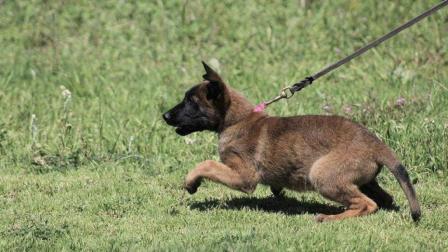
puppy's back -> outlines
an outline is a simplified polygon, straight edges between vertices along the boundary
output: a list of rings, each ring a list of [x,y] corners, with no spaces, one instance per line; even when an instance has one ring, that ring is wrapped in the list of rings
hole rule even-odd
[[[383,148],[388,148],[378,138],[364,127],[346,118],[338,116],[308,115],[304,116],[284,117],[268,117],[263,120],[258,140],[259,144],[269,143],[267,146],[258,146],[264,150],[264,154],[267,159],[276,162],[284,164],[284,160],[293,160],[293,162],[301,162],[305,167],[310,166],[319,158],[327,154],[332,151],[338,151],[347,158],[368,158],[374,160],[375,152],[379,152]]]

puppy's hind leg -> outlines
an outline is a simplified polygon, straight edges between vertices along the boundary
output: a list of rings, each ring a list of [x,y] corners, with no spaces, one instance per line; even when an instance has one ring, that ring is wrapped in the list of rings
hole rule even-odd
[[[320,159],[311,167],[310,178],[315,188],[320,194],[329,199],[342,204],[347,208],[344,212],[334,215],[330,215],[320,214],[316,217],[316,221],[320,222],[325,221],[341,220],[347,218],[367,215],[377,211],[378,207],[375,202],[360,191],[358,187],[353,182],[357,176],[356,169],[352,169],[353,165],[357,163],[349,160],[341,160],[339,155],[331,156],[329,153],[327,156]]]
[[[370,198],[375,201],[377,205],[381,208],[388,209],[393,209],[397,207],[394,204],[394,200],[392,196],[382,188],[380,186],[376,180],[375,179],[370,182],[360,187],[360,190]]]
[[[223,184],[233,189],[239,190],[246,193],[252,193],[255,189],[258,183],[258,174],[254,171],[245,167],[243,163],[232,162],[233,166],[231,167],[219,162],[211,160],[207,160],[200,163],[187,175],[185,183],[185,189],[191,194],[195,193],[200,185],[203,178],[205,178],[215,182]]]
[[[357,186],[352,184],[353,185],[347,185],[338,189],[335,191],[331,190],[327,191],[323,190],[319,190],[323,196],[327,198],[340,203],[347,207],[345,211],[339,214],[334,215],[330,215],[320,214],[316,217],[316,221],[320,222],[325,221],[341,220],[346,218],[362,216],[370,214],[376,212],[378,208],[377,204],[373,200],[369,198],[360,191]]]

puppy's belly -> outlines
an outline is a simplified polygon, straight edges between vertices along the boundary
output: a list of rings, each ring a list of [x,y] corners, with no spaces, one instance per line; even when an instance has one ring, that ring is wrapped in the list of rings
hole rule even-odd
[[[267,185],[278,188],[286,188],[291,190],[300,191],[305,191],[314,190],[312,185],[308,178],[308,174],[304,171],[300,169],[260,169],[259,173],[261,180],[261,184]]]

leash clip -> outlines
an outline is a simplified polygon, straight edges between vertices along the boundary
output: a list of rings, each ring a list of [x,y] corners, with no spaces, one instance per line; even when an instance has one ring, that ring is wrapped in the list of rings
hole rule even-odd
[[[294,94],[294,93],[291,89],[291,87],[286,87],[282,89],[280,95],[281,93],[282,98],[288,99],[292,97]],[[287,92],[288,91],[290,92]]]
[[[291,87],[286,87],[282,89],[281,88],[280,94],[272,99],[270,100],[265,102],[266,105],[268,105],[277,101],[281,99],[287,99],[291,98],[294,94],[290,88]]]

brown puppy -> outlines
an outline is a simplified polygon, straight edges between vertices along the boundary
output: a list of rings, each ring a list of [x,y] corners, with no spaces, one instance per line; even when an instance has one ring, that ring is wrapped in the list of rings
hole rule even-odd
[[[383,165],[387,166],[397,179],[409,202],[412,218],[417,221],[421,214],[420,206],[406,170],[388,146],[362,126],[342,117],[313,115],[289,117],[272,117],[262,112],[253,112],[254,106],[241,95],[224,83],[220,76],[204,63],[205,70],[204,81],[187,91],[183,101],[162,116],[168,124],[176,127],[176,132],[182,136],[196,131],[209,130],[219,133],[219,154],[222,162],[207,160],[198,164],[186,177],[185,186],[189,193],[194,194],[204,178],[223,184],[234,189],[249,193],[254,191],[258,183],[269,185],[275,194],[279,194],[283,188],[299,191],[314,190],[329,199],[343,204],[346,208],[344,212],[334,215],[321,214],[316,217],[316,221],[340,220],[345,218],[366,215],[374,212],[380,207],[391,207],[394,199],[377,184],[376,177]]]

